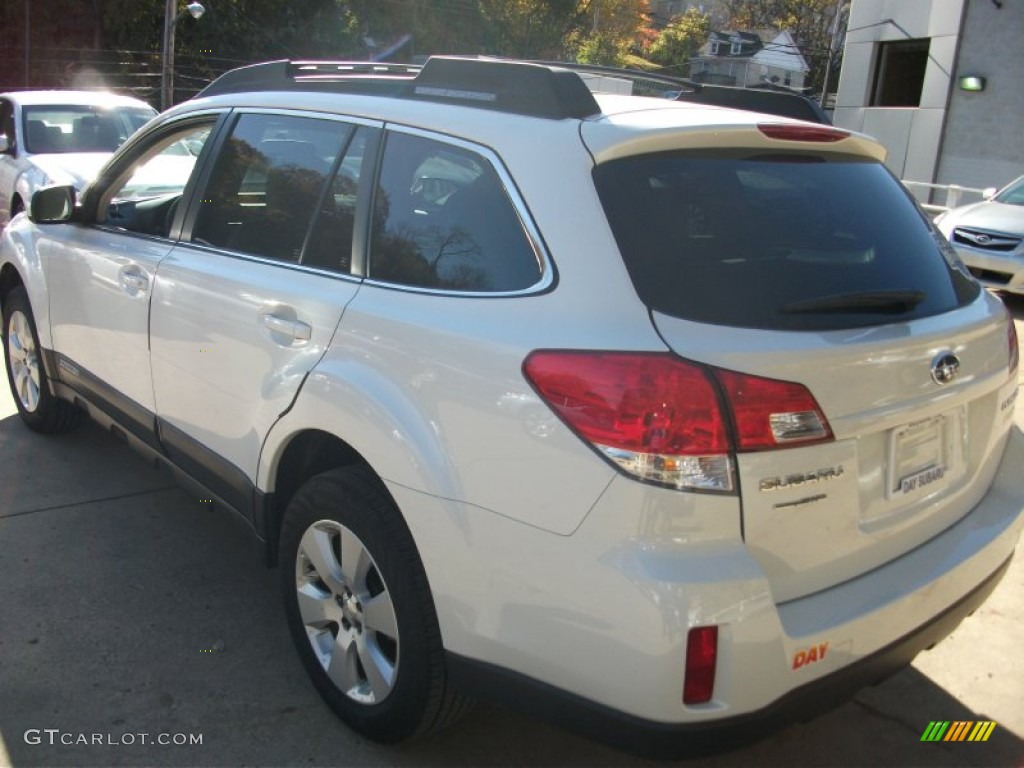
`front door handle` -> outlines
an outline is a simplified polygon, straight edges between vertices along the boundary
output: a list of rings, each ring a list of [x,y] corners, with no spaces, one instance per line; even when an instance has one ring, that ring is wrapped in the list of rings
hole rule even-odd
[[[124,292],[131,296],[136,296],[147,292],[149,287],[149,276],[143,269],[136,264],[130,264],[120,268],[118,275],[119,284]]]
[[[312,329],[310,325],[299,320],[286,318],[273,314],[261,314],[263,325],[273,332],[290,338],[297,341],[307,341],[311,339]]]

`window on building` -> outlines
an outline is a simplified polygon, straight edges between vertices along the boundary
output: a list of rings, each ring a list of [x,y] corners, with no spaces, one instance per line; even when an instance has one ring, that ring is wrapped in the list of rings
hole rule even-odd
[[[881,107],[918,107],[920,102],[929,52],[930,41],[926,38],[900,41],[889,41],[880,43],[876,63],[874,83],[870,106]]]

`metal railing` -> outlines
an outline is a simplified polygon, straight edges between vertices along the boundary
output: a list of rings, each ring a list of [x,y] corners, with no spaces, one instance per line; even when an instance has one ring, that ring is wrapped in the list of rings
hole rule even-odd
[[[934,215],[947,211],[960,205],[985,199],[987,195],[995,191],[994,188],[985,189],[966,187],[953,184],[948,185],[902,180],[902,182],[916,198],[924,210]],[[965,194],[969,199],[962,199]],[[941,201],[936,200],[937,196]]]

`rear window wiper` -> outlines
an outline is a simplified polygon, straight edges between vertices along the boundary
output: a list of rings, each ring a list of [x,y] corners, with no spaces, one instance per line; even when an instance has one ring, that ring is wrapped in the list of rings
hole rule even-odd
[[[898,314],[908,312],[925,300],[926,294],[921,291],[867,291],[830,295],[791,303],[782,307],[780,311],[787,314],[849,313],[877,313]]]

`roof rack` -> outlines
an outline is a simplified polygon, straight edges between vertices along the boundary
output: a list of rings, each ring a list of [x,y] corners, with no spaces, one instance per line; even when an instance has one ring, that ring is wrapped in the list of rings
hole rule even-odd
[[[224,74],[199,93],[199,97],[241,92],[275,90],[344,93],[365,93],[446,103],[551,119],[582,118],[598,114],[600,109],[592,94],[577,74],[559,65],[487,58],[451,57],[431,57],[423,66],[368,62],[293,61],[281,60],[243,67]]]
[[[628,80],[633,84],[630,92],[634,95],[659,96],[675,100],[741,109],[825,124],[832,122],[818,103],[798,93],[776,89],[748,88],[704,84],[689,79],[656,72],[596,65],[568,63],[551,63],[582,75],[591,74],[613,80]],[[590,87],[597,92],[608,86],[609,82],[589,80]]]

